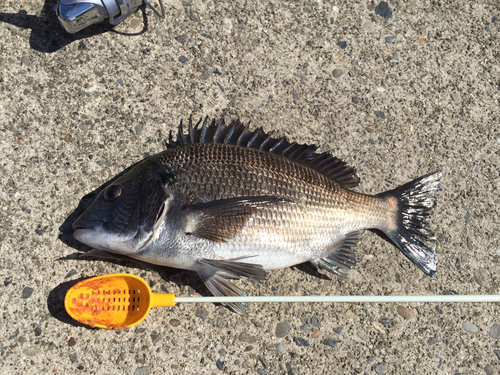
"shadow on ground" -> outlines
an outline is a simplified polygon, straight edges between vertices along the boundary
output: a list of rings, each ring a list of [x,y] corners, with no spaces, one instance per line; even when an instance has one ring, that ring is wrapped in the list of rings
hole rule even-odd
[[[148,22],[144,6],[141,7],[143,22],[143,28],[140,32],[128,34],[114,30],[115,26],[111,25],[105,20],[98,24],[92,25],[75,34],[69,34],[62,26],[57,18],[54,8],[56,1],[50,0],[46,0],[45,4],[38,15],[28,15],[25,10],[21,10],[17,13],[0,13],[0,22],[10,24],[17,27],[31,30],[30,41],[30,47],[34,50],[47,53],[53,53],[76,41],[79,41],[97,35],[108,32],[112,32],[123,35],[132,36],[137,36],[146,32],[148,27]]]

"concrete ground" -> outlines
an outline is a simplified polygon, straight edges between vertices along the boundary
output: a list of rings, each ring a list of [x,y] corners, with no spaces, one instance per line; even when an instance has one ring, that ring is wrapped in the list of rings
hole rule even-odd
[[[270,272],[261,286],[244,281],[238,283],[248,295],[385,294],[499,294],[500,226],[500,115],[499,106],[500,74],[500,6],[494,1],[389,1],[392,16],[378,1],[197,1],[165,0],[166,18],[160,21],[149,11],[139,12],[113,29],[99,26],[70,37],[58,24],[53,11],[54,0],[4,1],[0,3],[0,150],[2,154],[0,184],[0,305],[0,366],[2,374],[326,374],[498,374],[500,369],[500,308],[495,304],[251,304],[242,317],[217,304],[203,304],[154,309],[143,323],[127,330],[109,331],[79,326],[66,315],[62,303],[65,291],[79,279],[119,271],[144,276],[155,292],[170,291],[180,296],[209,295],[196,274],[134,262],[78,259],[85,247],[72,239],[70,224],[90,200],[83,198],[135,162],[162,150],[169,132],[188,116],[237,117],[296,142],[317,144],[321,151],[330,151],[357,168],[362,179],[361,192],[378,193],[434,170],[443,171],[442,189],[432,223],[438,239],[438,272],[435,278],[426,277],[393,246],[367,231],[359,244],[359,265],[347,281],[316,274],[308,265]]]

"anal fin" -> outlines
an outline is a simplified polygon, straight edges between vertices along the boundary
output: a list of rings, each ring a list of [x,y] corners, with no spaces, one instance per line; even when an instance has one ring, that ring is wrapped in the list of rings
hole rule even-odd
[[[361,231],[357,231],[348,234],[343,240],[336,245],[332,253],[327,257],[319,258],[312,261],[313,264],[317,267],[328,271],[339,277],[348,278],[346,274],[340,271],[347,271],[356,267],[357,259],[356,251],[354,249],[361,236]]]
[[[232,259],[222,260],[199,259],[198,264],[197,271],[202,280],[209,290],[216,296],[240,296],[244,295],[242,290],[227,279],[247,278],[257,282],[265,280],[266,276],[265,269],[259,264],[247,263],[238,261],[246,258],[246,257]],[[244,310],[244,303],[222,303],[237,313],[242,314]]]

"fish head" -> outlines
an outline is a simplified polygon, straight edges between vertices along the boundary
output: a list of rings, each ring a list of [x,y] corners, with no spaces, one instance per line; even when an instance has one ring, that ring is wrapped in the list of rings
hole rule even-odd
[[[167,186],[175,182],[171,169],[160,164],[152,158],[139,163],[128,172],[103,189],[91,204],[76,220],[73,224],[74,232],[73,236],[79,241],[94,248],[124,255],[132,255],[138,252],[152,239],[164,220],[166,214],[173,204],[174,197]]]

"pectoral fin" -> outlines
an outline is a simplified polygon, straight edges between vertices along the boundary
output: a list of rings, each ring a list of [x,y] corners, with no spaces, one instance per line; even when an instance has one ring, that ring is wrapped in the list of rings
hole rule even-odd
[[[235,285],[228,280],[232,278],[248,278],[254,281],[258,282],[266,278],[266,274],[262,266],[263,265],[242,262],[238,261],[245,258],[237,258],[226,260],[218,260],[200,259],[198,262],[199,266],[197,272],[209,290],[216,296],[241,296],[245,293]],[[244,309],[244,303],[227,303],[226,305],[237,313],[242,314]]]
[[[241,231],[246,224],[250,216],[269,206],[289,201],[283,198],[268,196],[259,196],[255,197],[246,197],[223,199],[195,205],[191,206],[185,208],[187,219],[185,233],[216,242],[226,242],[241,232]]]

